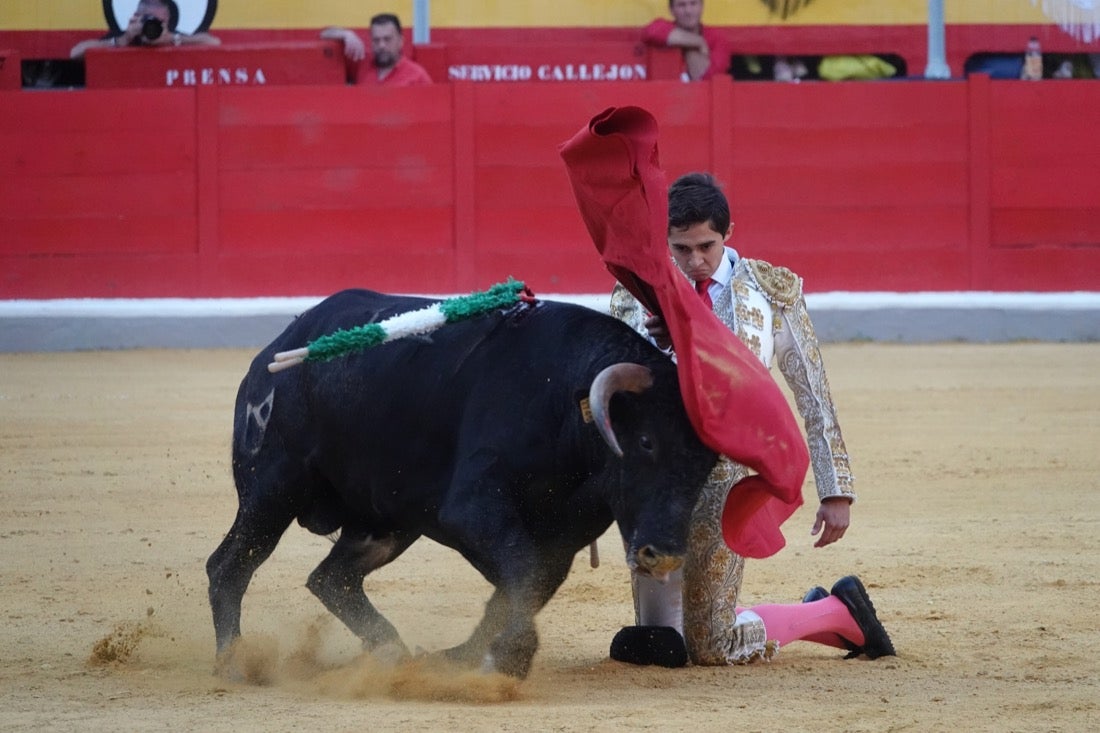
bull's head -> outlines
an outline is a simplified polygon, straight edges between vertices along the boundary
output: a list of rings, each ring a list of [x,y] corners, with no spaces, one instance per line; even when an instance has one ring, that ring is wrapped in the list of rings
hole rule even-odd
[[[672,365],[658,377],[650,368],[635,363],[618,363],[603,369],[590,386],[589,401],[593,421],[610,450],[620,459],[618,496],[611,506],[626,545],[628,566],[643,574],[663,579],[682,564],[686,550],[688,522],[707,475],[718,457],[702,444],[687,418]],[[611,405],[612,399],[618,392],[637,396],[621,402],[613,424]]]

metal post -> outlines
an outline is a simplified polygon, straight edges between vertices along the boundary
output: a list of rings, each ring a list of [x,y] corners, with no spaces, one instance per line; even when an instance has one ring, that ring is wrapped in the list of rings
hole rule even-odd
[[[425,44],[430,43],[430,0],[414,0],[413,5],[413,32],[412,36],[414,44]]]
[[[951,72],[946,60],[945,43],[944,0],[928,0],[928,60],[924,75],[926,79],[947,79],[951,78]]]

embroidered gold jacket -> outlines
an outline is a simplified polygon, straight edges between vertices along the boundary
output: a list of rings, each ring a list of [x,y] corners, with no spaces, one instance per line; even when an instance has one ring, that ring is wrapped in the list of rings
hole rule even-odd
[[[727,248],[727,255],[733,263],[733,275],[729,284],[714,301],[713,311],[761,360],[769,370],[775,362],[794,395],[796,407],[804,422],[813,473],[819,499],[835,496],[855,497],[849,459],[838,421],[816,336],[803,296],[801,279],[787,268],[774,266],[762,260],[741,258]],[[611,296],[611,314],[648,337],[644,325],[647,314],[625,288],[617,284]]]

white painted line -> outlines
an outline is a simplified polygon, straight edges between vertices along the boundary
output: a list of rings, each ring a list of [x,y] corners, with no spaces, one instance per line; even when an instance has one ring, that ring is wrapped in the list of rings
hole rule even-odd
[[[194,317],[241,317],[263,315],[297,315],[321,301],[325,296],[189,299],[181,298],[103,299],[0,300],[0,318],[64,317],[73,318]],[[1056,293],[971,291],[899,293],[887,292],[838,292],[806,294],[807,303],[811,310],[851,310],[975,308],[992,308],[1022,310],[1065,310],[1100,309],[1100,292],[1060,292]],[[537,294],[541,299],[571,302],[604,311],[608,308],[609,294]],[[425,296],[442,299],[461,293]]]

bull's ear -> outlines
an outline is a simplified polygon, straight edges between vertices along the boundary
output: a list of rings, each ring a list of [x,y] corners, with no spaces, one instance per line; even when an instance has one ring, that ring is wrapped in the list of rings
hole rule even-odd
[[[595,424],[601,435],[609,447],[618,457],[622,457],[623,453],[611,423],[610,412],[610,400],[615,393],[623,391],[637,393],[645,391],[653,385],[653,374],[649,368],[635,363],[624,362],[611,365],[603,369],[593,380],[589,393],[589,402]]]

